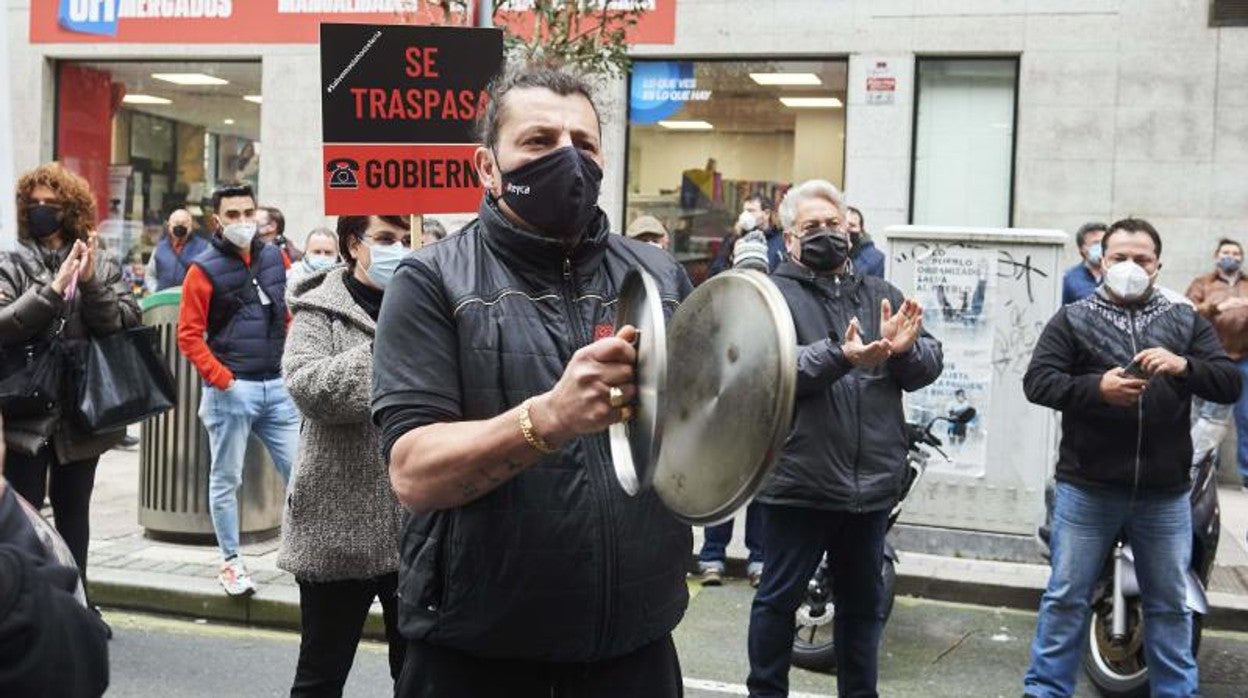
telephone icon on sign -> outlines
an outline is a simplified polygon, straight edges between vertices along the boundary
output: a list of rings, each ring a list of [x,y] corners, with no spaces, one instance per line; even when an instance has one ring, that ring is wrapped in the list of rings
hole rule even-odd
[[[355,172],[361,167],[357,161],[345,158],[331,160],[327,165],[327,169],[330,174],[328,187],[336,189],[358,188],[358,182]]]

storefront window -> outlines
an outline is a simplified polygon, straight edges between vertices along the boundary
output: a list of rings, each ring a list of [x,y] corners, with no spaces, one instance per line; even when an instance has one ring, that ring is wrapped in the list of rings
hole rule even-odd
[[[627,180],[627,220],[646,214],[657,216],[671,232],[672,250],[698,282],[704,275],[706,266],[737,219],[745,199],[756,192],[777,203],[792,183],[818,177],[842,186],[844,163],[846,65],[844,61],[635,61],[630,81]]]
[[[257,188],[260,159],[261,65],[257,62],[88,62],[66,61],[58,65],[57,137],[56,157],[88,180],[97,194],[101,238],[108,249],[126,261],[146,260],[172,210],[188,208],[203,231],[209,229],[212,190],[222,181],[244,181]]]
[[[916,224],[1006,227],[1011,225],[1015,106],[1018,65],[1017,59],[923,59],[917,63],[918,85],[914,156],[912,222]]]

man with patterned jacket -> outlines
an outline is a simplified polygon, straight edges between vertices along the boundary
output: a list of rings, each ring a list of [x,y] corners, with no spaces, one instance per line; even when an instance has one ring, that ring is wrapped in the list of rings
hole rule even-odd
[[[1039,609],[1039,619],[1024,685],[1026,695],[1042,698],[1072,695],[1088,627],[1092,590],[1118,533],[1125,532],[1132,543],[1143,602],[1146,651],[1152,695],[1193,696],[1199,691],[1199,676],[1192,648],[1192,615],[1185,602],[1185,581],[1191,557],[1192,525],[1188,491],[1193,447],[1190,435],[1190,404],[1193,396],[1220,403],[1234,402],[1241,389],[1240,375],[1219,344],[1214,328],[1190,304],[1174,302],[1154,287],[1162,245],[1158,232],[1147,221],[1127,218],[1112,224],[1102,239],[1104,282],[1092,296],[1062,307],[1043,330],[1023,380],[1029,401],[1061,412],[1063,420],[1051,532],[1051,577]]]

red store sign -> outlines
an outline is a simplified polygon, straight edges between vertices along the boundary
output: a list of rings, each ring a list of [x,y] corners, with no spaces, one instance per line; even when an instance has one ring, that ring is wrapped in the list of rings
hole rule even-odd
[[[318,43],[321,23],[351,23],[432,25],[441,22],[441,12],[409,10],[424,3],[401,0],[36,0],[31,3],[30,42],[37,43],[269,44]],[[651,6],[629,32],[629,43],[672,44],[675,38],[675,0],[649,0]],[[525,13],[515,13],[516,29],[522,31]]]

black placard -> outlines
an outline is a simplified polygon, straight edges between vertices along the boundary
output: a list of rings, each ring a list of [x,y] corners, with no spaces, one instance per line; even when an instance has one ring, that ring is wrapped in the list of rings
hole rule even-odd
[[[503,65],[503,39],[500,29],[388,25],[325,24],[321,25],[321,52],[323,143],[465,144],[478,142],[473,129],[478,111],[484,109],[485,89]]]

